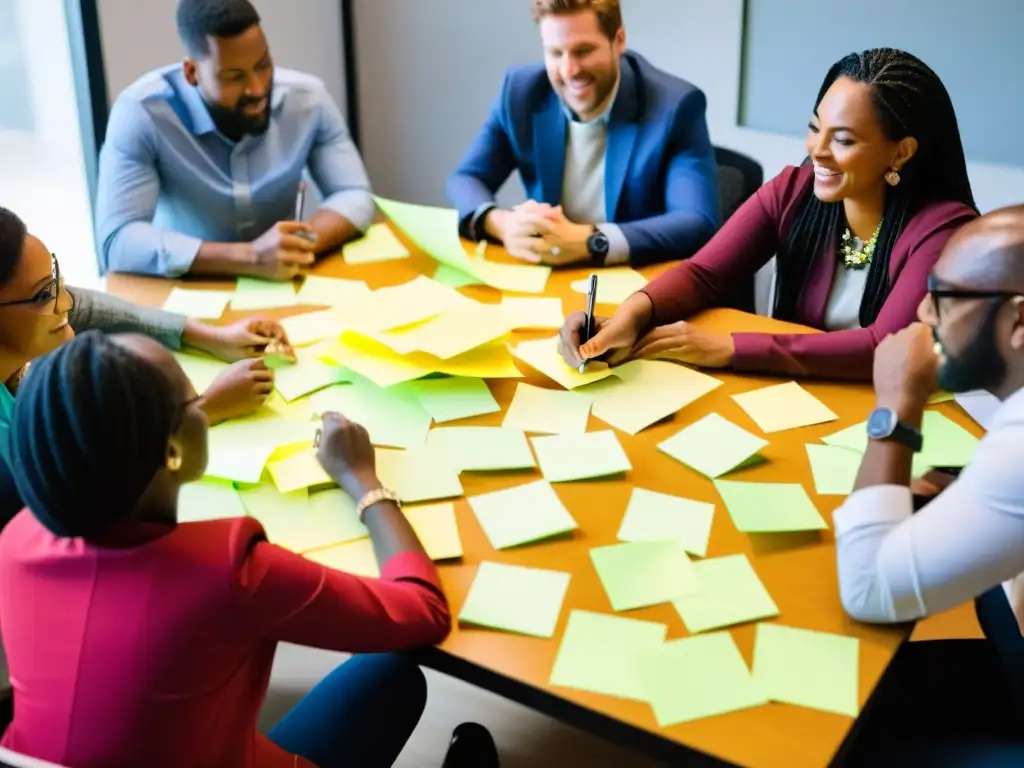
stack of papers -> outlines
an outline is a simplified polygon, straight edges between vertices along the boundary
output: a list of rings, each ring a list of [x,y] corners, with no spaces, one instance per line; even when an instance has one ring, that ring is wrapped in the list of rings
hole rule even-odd
[[[362,237],[346,244],[343,249],[342,255],[347,264],[364,264],[405,258],[409,257],[409,252],[386,224],[378,223],[369,227]]]

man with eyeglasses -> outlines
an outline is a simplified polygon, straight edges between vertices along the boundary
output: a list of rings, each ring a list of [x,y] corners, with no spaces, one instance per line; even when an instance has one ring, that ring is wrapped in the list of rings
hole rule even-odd
[[[867,446],[852,493],[834,515],[840,597],[847,614],[866,623],[895,623],[915,620],[974,599],[986,640],[910,643],[898,653],[873,702],[862,737],[862,764],[875,765],[879,754],[912,758],[928,765],[991,765],[996,756],[1010,764],[1024,764],[1024,638],[1020,632],[1024,622],[1024,209],[1023,205],[994,211],[964,226],[948,243],[928,282],[929,294],[918,309],[921,322],[883,340],[875,352],[874,381],[877,407],[867,420]],[[915,513],[911,487],[911,460],[922,448],[922,420],[929,397],[940,389],[957,393],[985,389],[1002,402],[970,461],[957,478]]]

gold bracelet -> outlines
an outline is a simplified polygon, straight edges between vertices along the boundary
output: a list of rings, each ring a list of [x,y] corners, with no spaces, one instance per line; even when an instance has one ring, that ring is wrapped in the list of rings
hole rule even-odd
[[[385,501],[389,501],[401,508],[401,502],[397,494],[385,488],[381,487],[368,492],[361,498],[356,507],[357,514],[360,522],[363,522],[365,512],[371,507]]]

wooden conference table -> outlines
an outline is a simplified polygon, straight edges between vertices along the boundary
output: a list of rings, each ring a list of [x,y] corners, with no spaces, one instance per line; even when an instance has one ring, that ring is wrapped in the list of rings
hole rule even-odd
[[[481,560],[571,572],[572,576],[555,637],[549,640],[483,629],[456,627],[441,647],[423,652],[422,663],[672,764],[721,765],[721,760],[742,765],[821,768],[831,762],[855,722],[851,718],[777,703],[660,729],[648,704],[552,686],[547,683],[570,610],[579,609],[614,614],[587,553],[595,546],[613,544],[633,486],[717,503],[708,556],[746,553],[780,610],[779,623],[860,638],[859,694],[862,708],[911,627],[877,627],[858,623],[845,616],[838,595],[834,540],[830,529],[820,533],[751,536],[736,531],[711,482],[657,450],[657,444],[711,411],[757,433],[757,427],[729,396],[780,380],[709,370],[725,384],[669,419],[633,436],[617,433],[634,467],[623,479],[555,484],[556,491],[580,527],[571,537],[500,551],[493,550],[463,497],[455,505],[465,555],[461,560],[438,565],[454,616],[460,611]],[[874,402],[869,386],[807,381],[803,385],[839,415],[840,421],[771,434],[764,464],[729,476],[750,481],[799,482],[806,488],[829,524],[841,496],[816,496],[804,445],[865,419]],[[367,265],[348,265],[336,254],[319,262],[313,274],[364,280],[373,288],[404,283],[420,274],[431,275],[436,263],[403,238],[411,253],[410,258]],[[145,305],[161,306],[175,282],[124,275],[111,275],[108,291]],[[695,322],[715,330],[809,331],[797,326],[729,310],[713,310]],[[537,474],[462,474],[466,497],[539,478]],[[552,273],[545,295],[562,297],[565,313],[584,308],[584,297],[571,290],[570,282],[588,274],[586,269]],[[668,640],[686,636],[684,625],[671,604],[628,612],[628,617],[661,622],[668,626]],[[466,420],[458,424],[500,425],[519,379],[490,380],[489,385],[503,412]],[[748,663],[752,662],[754,624],[734,626],[731,632]],[[473,285],[462,292],[486,302],[499,301],[498,290]],[[977,434],[979,429],[956,407],[947,403],[937,408]],[[550,387],[558,386],[520,364],[527,382]],[[189,287],[225,288],[224,281],[189,281]],[[303,308],[257,314],[282,316],[310,310]],[[508,257],[492,246],[487,257],[502,260]],[[609,428],[592,416],[588,430]],[[649,279],[667,267],[663,266],[642,270]],[[524,335],[526,339],[552,335],[551,331]],[[238,320],[229,310],[221,322]]]

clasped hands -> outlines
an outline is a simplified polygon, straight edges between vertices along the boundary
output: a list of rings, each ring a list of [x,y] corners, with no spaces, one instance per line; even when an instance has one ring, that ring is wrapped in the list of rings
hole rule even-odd
[[[586,261],[590,258],[587,241],[593,231],[592,225],[574,223],[565,217],[562,207],[529,200],[509,210],[493,210],[488,213],[489,230],[502,241],[509,256],[531,263],[558,267]]]

